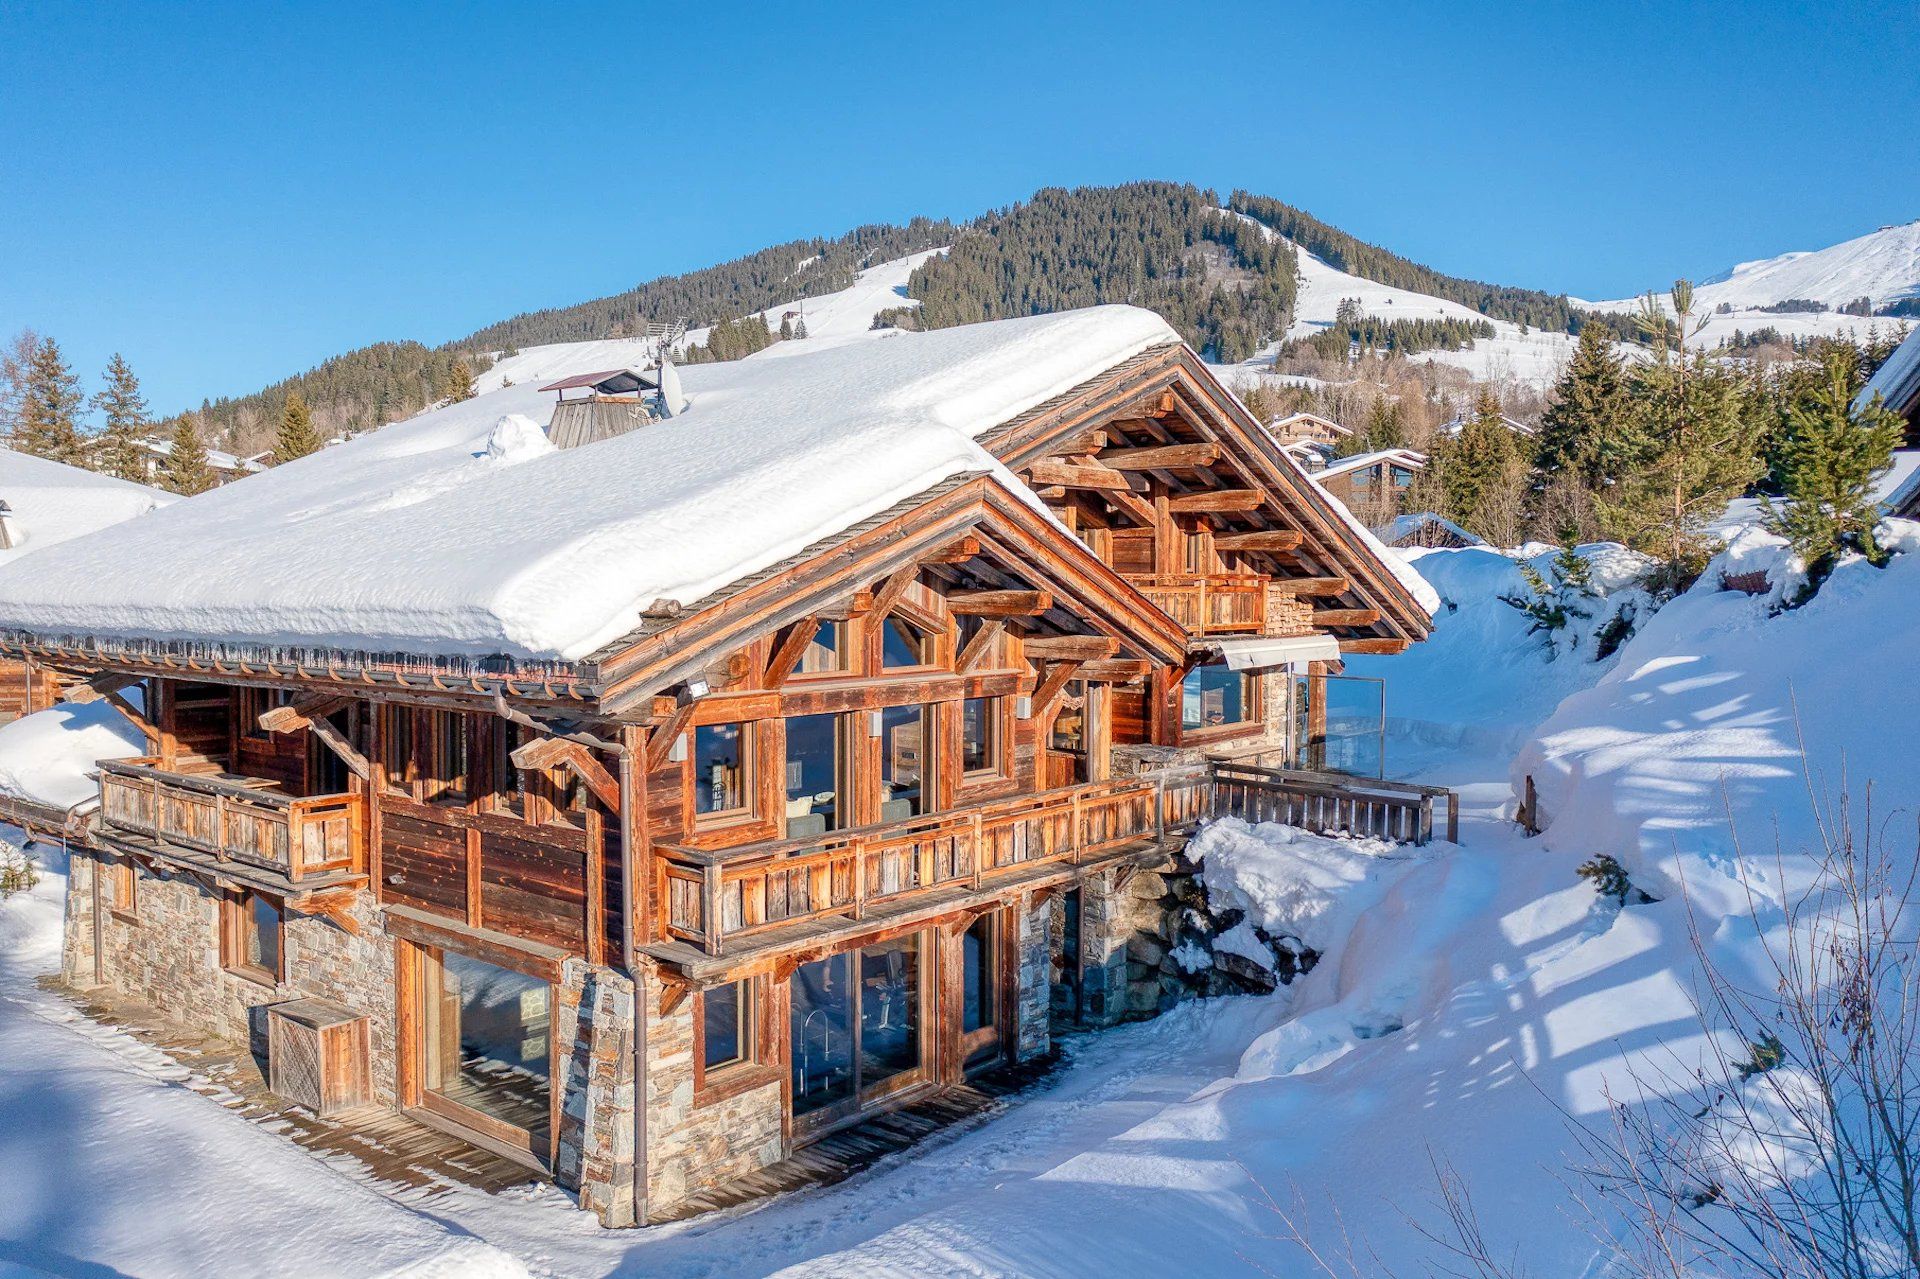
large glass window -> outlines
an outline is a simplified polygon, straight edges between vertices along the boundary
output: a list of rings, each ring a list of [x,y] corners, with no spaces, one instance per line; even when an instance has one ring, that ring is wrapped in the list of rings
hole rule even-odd
[[[488,1135],[505,1137],[543,1160],[546,1156],[550,1121],[551,1076],[550,1049],[551,987],[543,980],[452,952],[432,951],[425,954],[422,1062],[422,1086],[430,1100],[437,1100],[456,1120],[472,1123]]]
[[[847,952],[800,966],[790,978],[792,1111],[797,1117],[822,1112],[852,1112],[861,1100],[874,1100],[910,1082],[923,1065],[922,972],[923,934],[914,934],[884,944]]]
[[[1188,733],[1249,722],[1256,719],[1251,691],[1252,679],[1244,673],[1231,670],[1223,662],[1195,667],[1189,671],[1182,683],[1182,729]]]
[[[447,804],[465,804],[467,797],[468,751],[468,728],[466,715],[457,712],[421,711],[420,715],[426,720],[427,731],[416,738],[416,749],[426,748],[425,757],[419,760],[418,771],[422,781],[422,798],[429,802]]]
[[[971,1033],[993,1026],[997,1021],[998,986],[996,968],[996,919],[990,912],[974,921],[962,936],[963,991],[962,996],[962,1033]]]
[[[845,826],[842,810],[843,717],[831,714],[818,714],[791,718],[786,721],[786,757],[787,835],[791,838],[808,838]]]
[[[696,813],[710,818],[742,814],[750,809],[750,757],[751,729],[740,722],[699,726],[694,731],[694,800]]]
[[[799,966],[791,977],[791,1061],[793,1113],[802,1115],[852,1099],[855,1091],[853,954],[845,953]]]
[[[863,948],[859,953],[860,989],[860,1052],[861,1086],[863,1090],[887,1084],[903,1073],[917,1069],[921,1060],[920,1011],[920,935],[912,934],[881,945]]]
[[[884,822],[898,821],[925,814],[931,809],[931,737],[928,731],[931,718],[927,707],[915,705],[887,708],[881,712],[881,787],[880,820]]]
[[[963,701],[961,709],[961,748],[963,773],[968,776],[1004,773],[1003,756],[1002,709],[999,698],[970,698]]]
[[[926,631],[907,619],[896,614],[888,616],[883,625],[882,638],[882,668],[914,667],[931,664],[934,659],[932,651],[932,638]]]

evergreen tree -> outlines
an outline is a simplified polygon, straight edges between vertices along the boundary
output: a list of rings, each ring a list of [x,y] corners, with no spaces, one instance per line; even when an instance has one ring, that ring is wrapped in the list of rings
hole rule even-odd
[[[1646,435],[1646,452],[1612,490],[1598,500],[1608,528],[1628,544],[1664,561],[1655,585],[1676,590],[1692,577],[1705,559],[1704,527],[1763,473],[1753,425],[1742,410],[1739,380],[1702,353],[1688,352],[1687,342],[1702,326],[1688,327],[1692,312],[1692,286],[1681,279],[1671,293],[1675,319],[1668,319],[1650,296],[1643,305],[1642,322],[1655,347],[1657,360],[1637,370],[1631,381],[1635,415]]]
[[[11,438],[17,431],[26,392],[29,368],[40,343],[39,335],[29,328],[23,328],[0,351],[0,436]]]
[[[1375,451],[1403,447],[1406,443],[1399,404],[1383,394],[1376,397],[1372,403],[1361,439],[1364,451]]]
[[[92,461],[95,470],[124,480],[143,482],[147,479],[146,460],[139,447],[139,439],[148,427],[148,406],[140,391],[138,380],[122,356],[115,352],[105,371],[103,388],[92,397],[89,407],[102,415],[102,429],[95,443]]]
[[[1780,455],[1780,481],[1786,500],[1782,505],[1766,501],[1766,527],[1789,540],[1819,579],[1843,551],[1857,548],[1876,563],[1885,559],[1872,531],[1880,516],[1873,482],[1890,467],[1892,450],[1902,441],[1903,420],[1884,406],[1877,392],[1869,405],[1855,405],[1858,354],[1850,344],[1832,343],[1824,351],[1819,376],[1808,392],[1789,406],[1787,438]]]
[[[161,469],[160,478],[162,486],[173,492],[186,496],[193,496],[214,487],[215,477],[209,462],[208,453],[191,416],[183,414],[176,422],[170,438],[170,453]]]
[[[1631,415],[1625,366],[1614,350],[1612,332],[1597,324],[1582,327],[1574,356],[1555,389],[1555,400],[1542,417],[1534,469],[1543,485],[1566,475],[1596,490],[1619,478],[1645,448]]]
[[[323,447],[323,442],[312,424],[310,411],[303,397],[295,391],[288,394],[282,413],[274,454],[275,464],[283,464],[311,454]]]
[[[779,338],[784,341],[793,339],[795,335],[792,317],[783,315],[779,331]]]
[[[802,315],[795,324],[792,335],[795,340],[803,340],[808,339],[809,335],[804,315]]]
[[[475,394],[474,377],[471,366],[465,358],[456,358],[448,367],[444,389],[444,398],[454,402],[462,402],[473,398]]]
[[[1440,451],[1443,457],[1441,482],[1449,518],[1495,543],[1508,544],[1518,540],[1518,517],[1524,482],[1524,462],[1516,438],[1504,422],[1499,401],[1490,388],[1483,388],[1477,397],[1474,414],[1463,425],[1459,435]]]
[[[14,446],[22,452],[76,466],[86,465],[86,450],[79,431],[78,416],[84,404],[78,378],[67,365],[56,342],[49,337],[39,343],[28,363]]]

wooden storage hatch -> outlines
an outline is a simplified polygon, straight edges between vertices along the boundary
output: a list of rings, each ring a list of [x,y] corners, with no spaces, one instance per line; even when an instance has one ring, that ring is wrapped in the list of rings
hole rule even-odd
[[[331,1117],[369,1103],[369,1022],[367,1016],[340,1004],[320,998],[304,998],[272,1006],[268,1010],[269,1087],[275,1094],[313,1110],[319,1117]]]

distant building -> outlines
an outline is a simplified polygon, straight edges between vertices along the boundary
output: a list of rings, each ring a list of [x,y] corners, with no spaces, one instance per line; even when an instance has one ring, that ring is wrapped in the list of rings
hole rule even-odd
[[[1416,450],[1397,448],[1359,454],[1332,461],[1314,473],[1312,478],[1331,494],[1340,499],[1357,518],[1370,526],[1382,525],[1401,513],[1406,491],[1415,475],[1427,466],[1427,455]]]
[[[1537,435],[1537,428],[1502,413],[1500,417],[1502,424],[1512,433],[1520,437],[1530,439]],[[1449,437],[1457,437],[1471,419],[1472,415],[1464,414],[1453,417],[1438,429],[1443,434]]]
[[[243,458],[223,451],[209,448],[207,452],[209,468],[214,477],[214,485],[218,486],[265,470],[269,452]],[[157,481],[172,451],[171,440],[148,436],[135,441],[140,454],[144,480],[149,483]],[[89,445],[93,448],[101,447],[97,439]]]
[[[1882,507],[1888,514],[1906,518],[1920,518],[1920,448],[1913,447],[1920,444],[1920,328],[1915,328],[1861,390],[1856,403],[1864,405],[1877,395],[1887,407],[1904,418],[1907,424],[1907,447],[1894,453],[1894,470],[1882,482]]]
[[[1484,540],[1435,512],[1419,512],[1400,515],[1373,530],[1377,537],[1390,546],[1402,548],[1414,547],[1454,549],[1485,545]]]

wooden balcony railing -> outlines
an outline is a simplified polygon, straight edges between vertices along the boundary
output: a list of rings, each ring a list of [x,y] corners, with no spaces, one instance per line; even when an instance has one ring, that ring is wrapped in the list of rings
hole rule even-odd
[[[1275,822],[1319,833],[1378,838],[1424,846],[1433,838],[1435,799],[1446,802],[1446,839],[1458,843],[1458,801],[1456,793],[1444,788],[1305,770],[1273,769],[1219,760],[1213,766],[1208,811],[1210,817],[1236,816],[1250,822]]]
[[[145,759],[100,762],[101,820],[106,827],[144,836],[206,854],[279,873],[294,881],[329,873],[361,873],[365,867],[365,827],[363,802],[358,795],[340,794],[295,798],[229,777],[180,774],[161,770]]]
[[[659,849],[668,935],[720,955],[726,944],[784,925],[840,913],[858,920],[874,906],[943,887],[983,887],[999,876],[1045,863],[1072,862],[1133,842],[1155,839],[1204,819],[1208,770],[1195,767],[1060,789],[906,821],[839,832],[823,837],[713,851],[667,846]]]
[[[1267,621],[1267,576],[1257,574],[1162,574],[1138,576],[1130,579],[1147,598],[1181,624],[1192,635],[1235,633],[1261,633]]]

